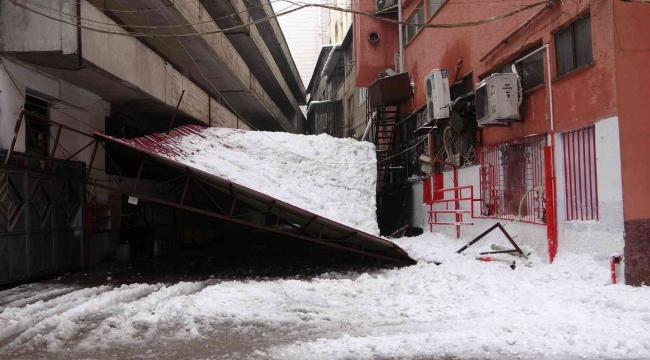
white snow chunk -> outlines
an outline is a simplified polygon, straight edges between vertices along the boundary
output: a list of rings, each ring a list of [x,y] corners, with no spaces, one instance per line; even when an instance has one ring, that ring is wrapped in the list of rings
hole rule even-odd
[[[208,128],[201,131],[201,135],[188,135],[175,137],[166,141],[182,155],[160,154],[189,166],[229,180],[319,215],[373,235],[379,234],[376,216],[376,157],[374,144],[348,139],[335,138],[325,134],[309,136],[275,132],[246,131],[223,128]]]

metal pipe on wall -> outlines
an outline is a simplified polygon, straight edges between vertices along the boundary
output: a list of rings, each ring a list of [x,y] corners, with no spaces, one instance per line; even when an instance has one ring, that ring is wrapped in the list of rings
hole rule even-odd
[[[403,34],[404,28],[402,24],[403,19],[402,16],[402,0],[398,0],[398,39],[399,45],[398,52],[399,50],[398,69],[398,73],[404,72],[404,51]]]
[[[519,63],[540,51],[545,50],[547,61],[547,79],[549,102],[550,132],[550,162],[549,166],[550,174],[549,178],[550,182],[550,188],[551,194],[546,195],[551,197],[551,202],[547,204],[547,217],[553,217],[547,220],[548,232],[548,239],[549,245],[549,250],[550,262],[552,263],[555,255],[554,252],[557,251],[557,236],[558,232],[557,223],[557,214],[555,210],[557,207],[557,193],[555,167],[555,137],[554,114],[553,96],[552,91],[551,58],[550,47],[548,43],[543,46],[513,63],[513,69],[517,63]],[[549,209],[552,213],[548,214]]]

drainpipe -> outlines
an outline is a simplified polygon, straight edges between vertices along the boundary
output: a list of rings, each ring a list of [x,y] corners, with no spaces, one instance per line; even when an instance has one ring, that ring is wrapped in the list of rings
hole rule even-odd
[[[398,73],[404,72],[404,46],[403,41],[402,8],[402,0],[398,0],[398,36],[399,46]]]
[[[547,201],[547,234],[549,245],[549,251],[550,261],[552,264],[557,248],[557,236],[558,232],[557,221],[557,214],[555,210],[557,208],[555,162],[555,138],[554,115],[553,95],[552,90],[551,59],[550,48],[549,44],[546,44],[524,57],[514,62],[512,66],[513,72],[517,74],[515,65],[540,51],[546,50],[547,64],[547,79],[549,102],[550,126],[550,134],[551,140],[550,151],[550,201]]]

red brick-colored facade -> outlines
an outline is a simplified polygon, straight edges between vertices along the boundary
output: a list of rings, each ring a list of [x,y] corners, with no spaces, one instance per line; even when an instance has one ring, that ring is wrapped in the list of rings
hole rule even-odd
[[[626,273],[630,284],[650,283],[650,232],[630,229],[647,229],[650,221],[650,148],[647,144],[650,137],[650,33],[650,8],[647,4],[624,2],[617,0],[553,2],[549,9],[484,60],[479,61],[486,53],[544,5],[532,8],[504,19],[469,27],[423,29],[405,46],[404,57],[405,68],[415,85],[413,102],[408,104],[412,110],[425,104],[423,77],[436,68],[447,69],[453,78],[458,61],[462,58],[458,79],[472,72],[474,85],[480,77],[518,56],[524,51],[538,44],[549,44],[551,52],[551,69],[555,131],[560,132],[576,129],[593,124],[602,119],[618,117],[620,133],[624,217],[626,224]],[[382,69],[394,68],[394,58],[398,48],[397,25],[357,15],[354,21],[357,86],[368,86]],[[427,24],[454,24],[481,20],[513,11],[520,5],[536,3],[529,0],[514,2],[448,0],[433,17],[428,14],[427,0],[403,0],[403,19],[408,19],[418,6],[424,6]],[[533,134],[550,133],[550,109],[548,96],[546,58],[544,54],[544,84],[525,94],[525,121],[506,128],[487,128],[483,130],[484,144],[492,144]],[[554,39],[556,32],[588,13],[591,17],[591,31],[593,60],[590,64],[562,76],[557,77]],[[355,9],[368,12],[374,11],[374,2],[354,0]],[[367,39],[371,32],[379,33],[380,41],[372,45]]]

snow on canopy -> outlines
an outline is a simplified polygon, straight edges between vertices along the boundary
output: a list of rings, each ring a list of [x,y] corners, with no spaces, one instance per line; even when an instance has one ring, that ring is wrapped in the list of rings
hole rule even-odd
[[[159,154],[168,158],[250,188],[318,215],[373,235],[380,234],[376,217],[376,157],[374,145],[350,139],[339,139],[324,134],[313,136],[274,132],[257,132],[223,128],[198,128],[191,132],[165,139],[167,148],[173,147],[175,151]]]

